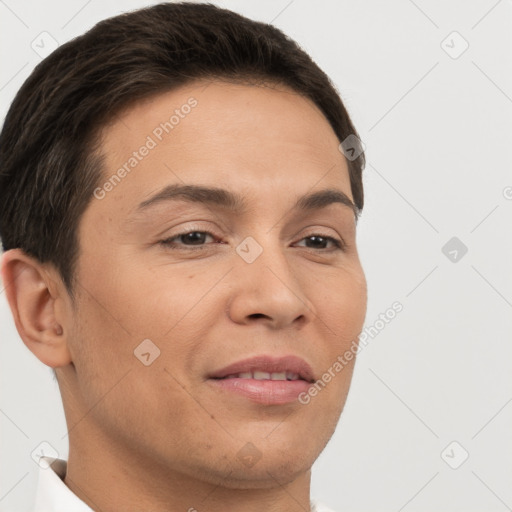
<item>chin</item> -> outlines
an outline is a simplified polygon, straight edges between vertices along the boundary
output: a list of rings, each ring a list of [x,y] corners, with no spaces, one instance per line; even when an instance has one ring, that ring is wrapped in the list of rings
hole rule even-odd
[[[221,480],[224,487],[235,489],[269,489],[288,484],[292,482],[309,471],[315,459],[305,460],[304,454],[297,454],[296,458],[288,456],[287,461],[281,458],[269,457],[262,457],[253,467],[244,467],[240,464],[232,464],[230,469],[223,475]]]
[[[286,447],[279,435],[275,435],[275,443],[270,443],[268,439],[260,439],[257,447],[250,442],[246,443],[235,441],[243,447],[234,449],[232,445],[217,445],[218,453],[210,453],[208,457],[202,456],[194,457],[195,461],[189,458],[186,471],[190,476],[201,479],[213,485],[231,489],[270,489],[290,483],[308,472],[325,445],[318,446],[319,436],[312,436],[308,439],[297,439],[293,446],[288,442]],[[259,440],[255,438],[255,444]]]
[[[327,444],[329,438],[318,435],[307,434],[307,437],[301,436],[296,439],[276,435],[272,442],[268,439],[261,439],[258,447],[260,452],[251,465],[244,465],[243,458],[243,449],[234,456],[238,458],[230,467],[235,470],[231,475],[236,480],[246,479],[246,483],[255,487],[268,488],[275,487],[277,482],[283,485],[289,483],[310,470],[313,464]]]

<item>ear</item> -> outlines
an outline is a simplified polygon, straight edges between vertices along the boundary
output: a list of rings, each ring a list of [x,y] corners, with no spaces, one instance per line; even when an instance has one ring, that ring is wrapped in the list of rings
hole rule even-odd
[[[63,297],[64,289],[56,284],[46,266],[28,255],[20,249],[12,249],[5,252],[2,258],[1,272],[6,295],[18,333],[29,350],[42,362],[48,366],[55,368],[67,365],[71,362],[71,355],[68,349],[66,322],[70,323],[70,318],[66,318],[67,311]]]

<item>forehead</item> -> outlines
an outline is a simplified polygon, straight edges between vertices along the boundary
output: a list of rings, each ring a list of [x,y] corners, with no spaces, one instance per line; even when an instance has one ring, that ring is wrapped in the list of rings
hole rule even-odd
[[[339,141],[327,120],[312,101],[283,86],[260,86],[236,84],[218,81],[192,83],[142,101],[122,112],[103,130],[102,149],[105,156],[104,180],[100,185],[111,183],[101,207],[115,207],[117,213],[127,215],[162,187],[174,183],[208,185],[245,191],[249,201],[264,197],[273,202],[284,194],[298,195],[310,191],[316,186],[320,188],[341,188],[351,199],[350,184],[346,160],[338,149]]]

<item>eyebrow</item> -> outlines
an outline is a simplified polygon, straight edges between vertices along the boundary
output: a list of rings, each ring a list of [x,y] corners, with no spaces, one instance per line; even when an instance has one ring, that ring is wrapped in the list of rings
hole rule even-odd
[[[227,210],[239,215],[247,210],[247,204],[245,198],[240,194],[222,188],[197,185],[190,185],[172,184],[165,187],[138,205],[135,213],[143,213],[152,206],[165,201],[182,200],[194,203],[204,203]],[[343,191],[330,188],[307,194],[298,198],[292,209],[301,211],[318,210],[337,203],[341,204],[351,209],[357,221],[361,211]]]

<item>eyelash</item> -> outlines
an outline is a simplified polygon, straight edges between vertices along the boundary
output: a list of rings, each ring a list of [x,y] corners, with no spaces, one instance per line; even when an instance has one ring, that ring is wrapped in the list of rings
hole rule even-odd
[[[181,250],[173,240],[174,240],[192,233],[199,233],[208,235],[217,240],[219,240],[217,236],[209,231],[193,229],[188,231],[179,233],[169,238],[160,241],[159,243],[168,249],[175,250]],[[313,233],[302,238],[300,241],[313,237],[320,237],[333,243],[335,247],[334,250],[346,251],[346,245],[344,241],[321,233]],[[206,244],[195,246],[188,246],[184,244],[177,244],[187,248],[183,250],[203,250],[206,246]],[[326,252],[330,249],[323,248],[317,250]],[[314,248],[305,248],[315,250]]]

